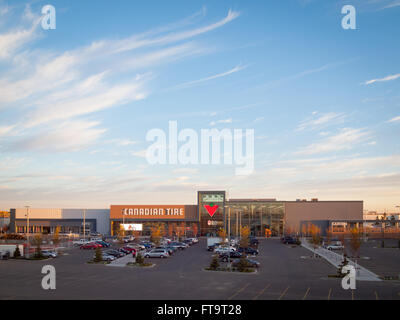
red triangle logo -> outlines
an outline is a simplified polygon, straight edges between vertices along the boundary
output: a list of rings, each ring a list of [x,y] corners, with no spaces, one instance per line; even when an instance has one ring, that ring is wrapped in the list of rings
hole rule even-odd
[[[218,205],[204,205],[204,206],[211,217],[213,217],[215,213],[219,207]]]

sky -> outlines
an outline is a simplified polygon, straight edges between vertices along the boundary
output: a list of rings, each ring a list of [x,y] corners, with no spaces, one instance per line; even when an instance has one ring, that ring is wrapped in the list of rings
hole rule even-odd
[[[364,209],[393,212],[400,203],[400,0],[365,0],[207,1],[133,1],[129,0],[107,1],[0,1],[0,210],[18,207],[106,208],[113,204],[196,204],[197,190],[226,190],[229,198],[273,198],[287,200],[318,198],[322,200],[364,200]],[[177,121],[179,129],[254,129],[255,141],[254,152],[255,168],[251,175],[235,175],[235,165],[215,165],[149,164],[145,156],[151,143],[145,139],[148,132],[156,127],[168,132],[169,121]],[[56,10],[56,30],[42,29],[42,6],[52,4]],[[356,30],[342,28],[342,7],[349,4],[356,8]]]

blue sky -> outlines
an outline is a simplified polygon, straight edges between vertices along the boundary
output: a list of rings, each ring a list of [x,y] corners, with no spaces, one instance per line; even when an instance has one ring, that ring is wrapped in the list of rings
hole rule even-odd
[[[220,189],[228,191],[230,197],[275,197],[282,200],[317,197],[322,200],[365,200],[364,209],[393,211],[399,201],[400,163],[400,65],[399,60],[400,0],[335,1],[311,0],[267,1],[95,1],[17,1],[0,1],[0,209],[28,205],[39,207],[77,207],[100,208],[115,204],[169,204],[196,203],[196,190]],[[179,128],[255,129],[255,172],[248,176],[235,176],[233,166],[200,165],[196,166],[168,165],[150,166],[143,155],[150,143],[145,140],[146,133],[153,128],[167,129],[171,120],[177,120]],[[56,8],[57,30],[42,30],[41,25],[41,8],[49,2]],[[341,9],[346,3],[356,7],[357,30],[343,30]]]

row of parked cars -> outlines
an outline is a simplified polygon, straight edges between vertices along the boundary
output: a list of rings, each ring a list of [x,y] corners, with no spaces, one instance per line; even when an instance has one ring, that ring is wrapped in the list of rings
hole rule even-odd
[[[143,241],[141,243],[146,249],[146,251],[142,253],[145,258],[167,258],[172,255],[179,250],[183,250],[189,247],[194,244],[198,243],[198,238],[189,238],[182,241],[181,242],[172,240],[167,238],[164,238],[161,243],[160,246],[156,246],[154,243]]]
[[[250,255],[254,257],[259,254],[258,245],[258,240],[254,238],[250,240],[250,246],[244,248],[239,245],[240,241],[236,239],[232,239],[229,246],[225,244],[216,243],[208,246],[208,251],[211,251],[218,255],[220,261],[225,262],[231,262],[232,267],[237,267],[243,257],[249,267],[260,268],[260,263],[253,259],[249,258]]]

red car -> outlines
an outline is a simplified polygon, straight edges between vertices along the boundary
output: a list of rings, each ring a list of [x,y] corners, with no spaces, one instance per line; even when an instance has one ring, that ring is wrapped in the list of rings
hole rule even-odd
[[[88,243],[86,244],[85,244],[81,246],[80,245],[80,249],[93,249],[100,248],[103,246],[97,243]]]
[[[135,248],[127,247],[123,247],[122,249],[127,252],[132,253],[134,255],[136,254],[136,250]]]

